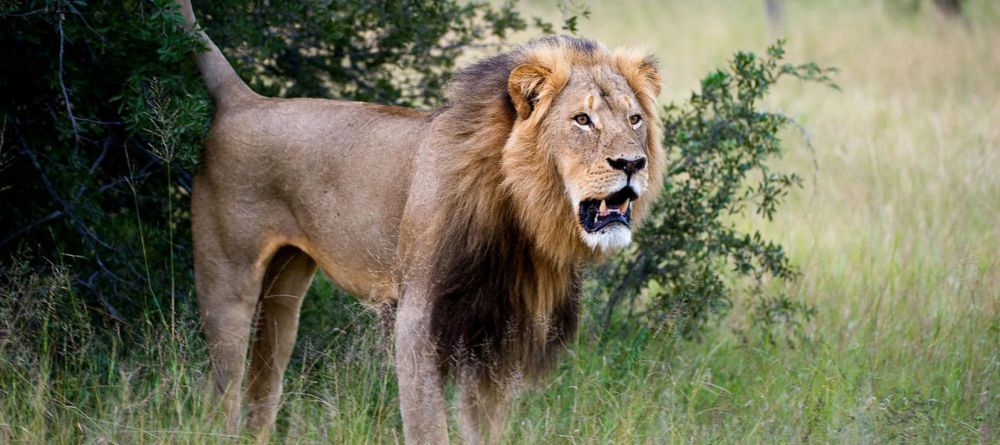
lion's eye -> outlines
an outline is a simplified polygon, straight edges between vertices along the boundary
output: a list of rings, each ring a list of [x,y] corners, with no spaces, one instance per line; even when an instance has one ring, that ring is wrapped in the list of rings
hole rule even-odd
[[[639,125],[641,123],[642,119],[641,115],[637,114],[635,115],[630,116],[629,120],[630,124],[634,127]]]
[[[591,120],[589,116],[586,114],[583,113],[576,115],[573,119],[576,124],[583,126],[588,126],[591,124]]]

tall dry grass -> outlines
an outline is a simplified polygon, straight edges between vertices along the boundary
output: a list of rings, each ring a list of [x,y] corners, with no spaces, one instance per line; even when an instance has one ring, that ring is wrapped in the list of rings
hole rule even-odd
[[[716,332],[699,345],[677,345],[671,354],[643,353],[646,366],[632,382],[592,387],[587,393],[604,394],[618,403],[591,404],[612,409],[582,416],[582,425],[600,425],[567,442],[805,442],[876,443],[904,441],[943,443],[1000,441],[1000,183],[1000,43],[1000,6],[990,2],[968,2],[971,27],[927,12],[911,17],[882,2],[790,2],[781,35],[788,38],[788,59],[840,67],[839,92],[808,85],[784,85],[769,104],[797,119],[815,150],[807,150],[802,135],[790,130],[784,166],[802,172],[807,180],[772,222],[750,219],[736,222],[761,229],[784,245],[803,273],[800,281],[771,285],[817,307],[818,318],[807,327],[812,343],[794,348],[753,345],[737,333]],[[705,71],[719,65],[736,48],[760,49],[776,37],[767,27],[761,1],[592,4],[593,20],[582,22],[581,33],[614,45],[646,44],[660,57],[666,81],[665,101],[684,99]],[[746,325],[746,312],[738,302],[728,321],[735,326]],[[597,375],[601,367],[579,375]],[[566,426],[553,414],[552,424]]]
[[[970,1],[970,27],[926,13],[914,16],[899,13],[880,2],[790,2],[782,34],[788,38],[788,59],[840,67],[839,92],[812,85],[784,84],[768,104],[795,118],[807,132],[814,150],[805,149],[802,134],[789,130],[784,167],[802,172],[807,180],[771,222],[750,218],[733,222],[761,229],[785,245],[803,274],[797,282],[766,284],[818,309],[817,318],[803,326],[799,342],[762,342],[746,314],[750,301],[739,300],[726,320],[696,343],[676,338],[668,332],[640,332],[598,343],[581,336],[549,381],[520,397],[512,413],[506,443],[1000,443],[1000,174],[1000,8],[991,1]],[[205,375],[207,362],[193,313],[178,315],[172,341],[143,340],[95,331],[79,313],[81,304],[59,276],[39,278],[24,270],[9,274],[4,292],[21,303],[0,305],[0,443],[218,443],[226,441]],[[286,378],[286,400],[279,416],[276,439],[292,443],[398,443],[401,439],[394,379],[384,339],[365,315],[354,307],[340,320],[310,318],[310,311],[329,313],[331,301],[308,301],[300,346]],[[737,49],[761,50],[775,38],[768,30],[760,1],[722,0],[715,2],[593,2],[591,19],[580,22],[581,33],[613,46],[644,44],[660,57],[666,83],[663,101],[683,100],[706,72],[721,64]],[[53,360],[57,348],[74,348],[69,362]],[[525,6],[556,16],[549,1]],[[149,320],[148,330],[166,333],[161,320]],[[316,338],[336,338],[337,343],[316,343]]]

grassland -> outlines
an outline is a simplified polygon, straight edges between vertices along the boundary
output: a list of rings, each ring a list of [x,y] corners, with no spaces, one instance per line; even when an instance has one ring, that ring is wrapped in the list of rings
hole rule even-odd
[[[837,66],[840,91],[789,82],[779,89],[769,105],[794,117],[807,131],[814,150],[807,150],[798,131],[787,132],[788,152],[780,165],[804,173],[805,183],[770,222],[749,218],[736,222],[762,230],[784,245],[802,273],[798,281],[766,284],[818,309],[816,318],[802,326],[797,342],[760,342],[745,314],[748,302],[737,295],[733,310],[697,342],[674,338],[669,331],[636,334],[599,344],[585,331],[548,382],[525,392],[512,411],[507,443],[1000,443],[1000,173],[1000,8],[985,0],[970,2],[970,26],[950,22],[927,11],[912,17],[875,2],[791,2],[781,34],[788,38],[788,59]],[[64,320],[44,326],[45,338],[18,338],[25,327],[8,322],[0,331],[4,355],[0,396],[0,443],[215,443],[224,439],[205,379],[206,361],[193,314],[184,314],[177,329],[145,344],[92,345]],[[309,316],[344,300],[308,301],[299,350],[285,381],[287,394],[275,437],[290,443],[391,443],[401,441],[394,379],[385,341],[364,313],[356,310],[334,321]],[[760,50],[773,40],[759,2],[731,0],[715,2],[634,2],[591,5],[592,18],[581,22],[580,33],[613,46],[643,44],[659,55],[665,77],[664,102],[684,99],[706,72],[722,64],[737,49]],[[77,374],[49,368],[48,360],[16,355],[18,345],[45,341],[45,350],[68,347],[77,353]],[[120,363],[89,363],[102,351],[123,348],[141,350]],[[36,283],[25,277],[24,284],[73,297],[58,278]],[[526,6],[549,15],[550,2]],[[318,345],[312,337],[344,341]],[[150,329],[161,329],[162,320],[149,320]]]

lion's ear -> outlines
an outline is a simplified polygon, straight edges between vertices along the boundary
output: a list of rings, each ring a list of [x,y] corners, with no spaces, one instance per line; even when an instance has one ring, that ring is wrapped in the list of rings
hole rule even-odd
[[[648,94],[653,101],[661,93],[661,78],[655,57],[639,55],[636,50],[629,50],[619,54],[618,61],[618,68],[636,93],[643,93]]]
[[[516,67],[511,71],[508,81],[508,91],[519,118],[523,119],[527,119],[534,110],[536,103],[545,84],[547,78],[553,73],[549,69],[541,65],[533,63],[526,63]]]
[[[649,88],[654,99],[659,96],[662,86],[662,81],[655,58],[648,56],[639,64],[638,73],[641,76],[642,82],[646,88]]]

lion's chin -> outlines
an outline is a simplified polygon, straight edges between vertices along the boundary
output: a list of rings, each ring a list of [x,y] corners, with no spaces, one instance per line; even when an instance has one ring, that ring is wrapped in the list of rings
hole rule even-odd
[[[602,253],[609,253],[626,247],[632,242],[632,233],[630,228],[623,224],[612,224],[594,232],[588,232],[581,230],[581,235],[584,242],[587,245],[594,251]]]

